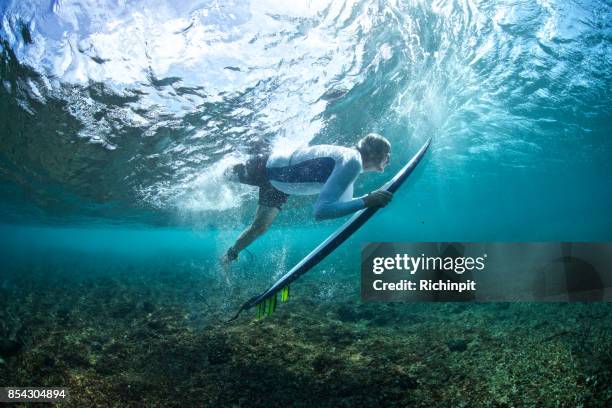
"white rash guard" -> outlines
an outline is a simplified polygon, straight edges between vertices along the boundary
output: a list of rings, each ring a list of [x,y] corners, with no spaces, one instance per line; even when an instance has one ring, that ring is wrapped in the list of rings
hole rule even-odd
[[[361,154],[355,149],[331,145],[317,145],[298,149],[290,154],[277,153],[270,156],[267,162],[266,167],[268,178],[273,187],[287,194],[304,195],[320,194],[314,208],[314,214],[317,219],[334,218],[353,213],[366,207],[363,198],[353,198],[353,183],[362,170]]]

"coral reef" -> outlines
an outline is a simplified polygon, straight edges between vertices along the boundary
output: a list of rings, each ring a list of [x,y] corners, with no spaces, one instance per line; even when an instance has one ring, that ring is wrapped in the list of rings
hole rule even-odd
[[[317,298],[314,284],[295,285],[289,302],[281,304],[274,315],[257,321],[250,312],[231,324],[225,323],[235,305],[226,301],[229,295],[242,302],[252,288],[224,290],[220,283],[188,270],[140,270],[130,269],[78,276],[62,271],[23,270],[0,289],[0,384],[8,386],[68,386],[72,397],[59,406],[235,407],[282,406],[302,407],[407,406],[482,406],[605,407],[612,403],[612,305],[605,303],[414,303],[361,303],[353,291],[330,300]]]

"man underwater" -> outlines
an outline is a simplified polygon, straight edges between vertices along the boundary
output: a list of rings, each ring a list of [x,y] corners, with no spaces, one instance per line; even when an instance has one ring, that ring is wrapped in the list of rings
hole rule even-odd
[[[222,262],[226,264],[237,259],[239,253],[265,232],[277,216],[290,195],[319,195],[314,207],[314,215],[317,220],[336,218],[353,213],[367,207],[385,207],[392,199],[392,193],[382,190],[377,190],[358,198],[353,198],[353,185],[358,175],[363,172],[372,171],[382,172],[389,162],[391,146],[387,139],[375,133],[370,133],[361,139],[355,148],[350,148],[332,145],[317,145],[300,148],[289,154],[256,155],[248,159],[246,163],[236,165],[230,169],[230,179],[236,180],[242,183],[259,187],[259,197],[258,206],[254,220],[240,235],[234,245],[230,247],[222,258]]]

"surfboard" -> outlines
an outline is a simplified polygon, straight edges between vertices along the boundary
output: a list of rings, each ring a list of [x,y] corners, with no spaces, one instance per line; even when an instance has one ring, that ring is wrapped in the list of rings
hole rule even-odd
[[[271,315],[277,307],[277,293],[281,292],[281,302],[287,301],[289,294],[289,285],[314,267],[337,248],[372,217],[381,207],[368,207],[357,212],[333,233],[269,288],[260,294],[245,302],[230,321],[235,320],[241,312],[257,305],[257,317],[261,318],[265,315]],[[430,137],[409,161],[392,178],[380,188],[394,194],[416,167],[426,152],[431,142]]]

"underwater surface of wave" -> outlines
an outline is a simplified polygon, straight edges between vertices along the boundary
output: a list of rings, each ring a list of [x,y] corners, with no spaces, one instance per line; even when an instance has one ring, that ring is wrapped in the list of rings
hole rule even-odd
[[[489,238],[502,226],[514,237],[529,236],[535,221],[543,230],[542,239],[564,231],[568,239],[609,238],[612,202],[610,155],[612,5],[596,1],[434,1],[318,1],[288,6],[281,2],[61,1],[11,1],[0,4],[0,116],[0,215],[3,222],[236,225],[253,210],[252,190],[221,181],[224,168],[263,148],[289,148],[308,143],[352,144],[365,132],[380,131],[393,142],[395,159],[406,156],[429,135],[435,136],[430,159],[406,201],[406,212],[427,223],[432,234],[475,228]],[[308,222],[311,212],[309,199],[299,199],[287,208],[285,217]],[[386,177],[375,175],[356,185],[362,191],[377,187]],[[391,172],[403,164],[398,159],[391,164]]]

